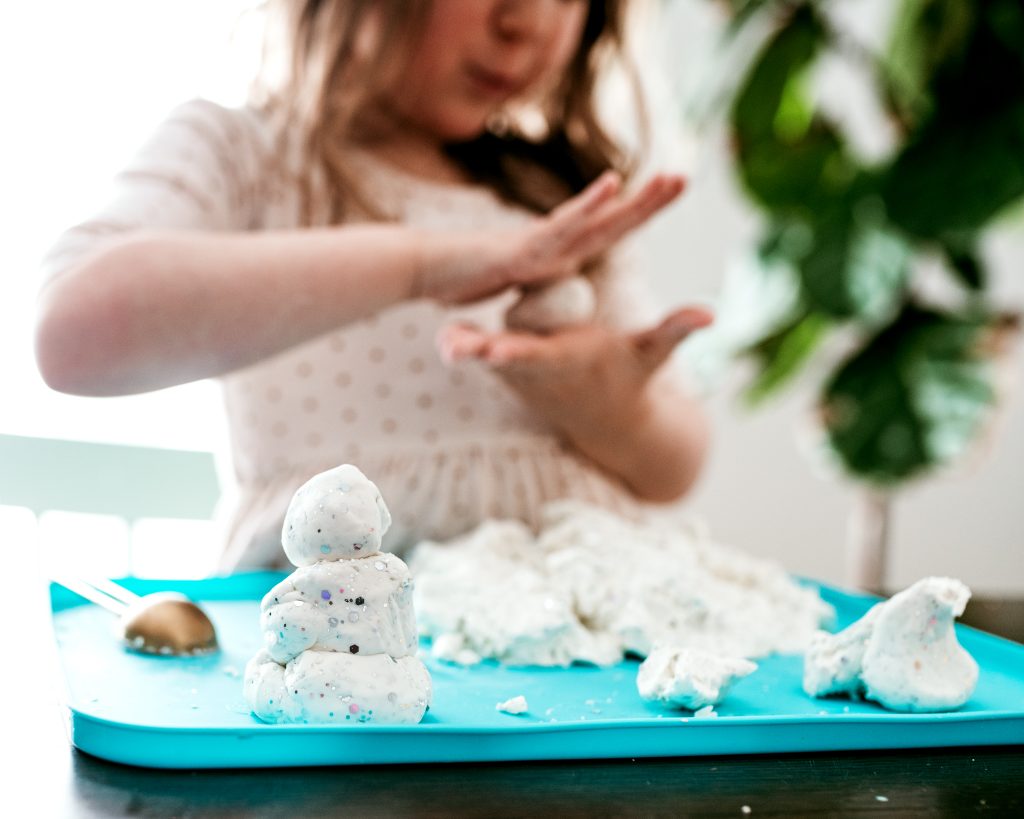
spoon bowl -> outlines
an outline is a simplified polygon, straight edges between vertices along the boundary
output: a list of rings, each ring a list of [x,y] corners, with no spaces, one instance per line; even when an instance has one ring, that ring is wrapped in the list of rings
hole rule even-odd
[[[194,603],[178,593],[165,592],[146,595],[139,598],[128,607],[121,616],[121,632],[126,647],[134,651],[151,654],[190,656],[214,653],[218,648],[217,637],[213,624],[205,613]]]
[[[183,595],[175,592],[161,592],[140,596],[109,580],[68,575],[57,575],[52,578],[54,582],[119,616],[121,637],[127,649],[146,654],[181,656],[199,656],[213,653],[219,649],[214,625],[200,607]]]

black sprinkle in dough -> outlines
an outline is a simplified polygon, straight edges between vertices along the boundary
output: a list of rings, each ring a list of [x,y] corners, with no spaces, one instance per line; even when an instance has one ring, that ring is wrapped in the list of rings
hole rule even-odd
[[[365,601],[363,597],[357,597],[354,601],[356,605],[363,605]]]
[[[359,646],[355,644],[351,644],[349,649],[352,654],[357,654],[359,651]]]

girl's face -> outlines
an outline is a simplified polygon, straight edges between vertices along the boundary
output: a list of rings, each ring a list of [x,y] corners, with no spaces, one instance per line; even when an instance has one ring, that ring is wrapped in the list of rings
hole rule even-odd
[[[590,0],[434,0],[424,29],[415,48],[406,73],[391,99],[401,117],[444,141],[468,140],[481,134],[489,117],[511,100],[525,99],[556,82],[578,51]]]

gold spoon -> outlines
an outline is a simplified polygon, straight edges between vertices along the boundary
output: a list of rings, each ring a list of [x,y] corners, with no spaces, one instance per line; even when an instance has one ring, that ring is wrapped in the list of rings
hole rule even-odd
[[[166,655],[189,656],[209,654],[219,650],[214,626],[202,609],[182,594],[171,592],[161,592],[140,596],[117,584],[105,579],[89,579],[68,575],[52,576],[53,581],[120,617],[121,636],[126,648],[142,653]]]

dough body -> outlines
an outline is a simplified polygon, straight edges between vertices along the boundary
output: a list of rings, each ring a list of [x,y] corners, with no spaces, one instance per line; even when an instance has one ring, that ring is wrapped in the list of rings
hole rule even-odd
[[[265,647],[272,658],[280,663],[288,662],[303,651],[312,649],[343,652],[370,655],[383,653],[396,657],[415,655],[418,645],[411,582],[408,568],[400,558],[388,553],[379,553],[366,558],[321,562],[298,569],[271,590],[261,603],[261,621]]]

